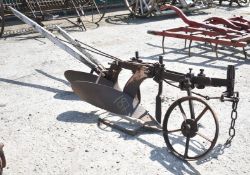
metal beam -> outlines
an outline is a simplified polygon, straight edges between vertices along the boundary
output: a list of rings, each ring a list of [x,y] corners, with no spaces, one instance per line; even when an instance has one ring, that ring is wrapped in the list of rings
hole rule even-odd
[[[105,70],[104,66],[96,59],[95,59],[93,55],[86,51],[86,49],[82,47],[80,43],[74,38],[71,36],[64,30],[60,27],[56,25],[57,28],[59,33],[66,39],[67,39],[69,43],[70,43],[78,50],[87,57],[95,64],[99,66],[102,70]]]

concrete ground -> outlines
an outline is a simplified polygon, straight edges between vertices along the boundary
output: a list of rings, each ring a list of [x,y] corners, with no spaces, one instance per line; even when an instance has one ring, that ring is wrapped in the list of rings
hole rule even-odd
[[[240,92],[240,102],[238,108],[238,118],[236,122],[236,135],[230,147],[226,149],[223,145],[228,137],[228,130],[230,123],[231,104],[227,102],[222,103],[218,100],[207,101],[217,114],[220,126],[220,134],[215,147],[209,155],[196,161],[189,162],[180,160],[171,154],[167,148],[161,133],[148,133],[131,136],[105,126],[97,126],[97,121],[103,110],[82,101],[73,93],[69,84],[64,77],[64,71],[70,69],[90,72],[88,68],[49,41],[36,33],[27,35],[22,35],[0,39],[0,141],[5,144],[4,149],[7,161],[7,166],[4,170],[5,175],[23,174],[27,175],[40,174],[66,175],[91,174],[130,174],[144,175],[169,174],[250,174],[250,127],[249,122],[250,90],[250,56],[248,47],[248,60],[244,60],[242,53],[233,48],[220,48],[218,60],[208,46],[202,44],[194,43],[192,49],[192,57],[188,57],[188,50],[184,48],[184,40],[170,38],[166,40],[164,59],[166,69],[187,73],[189,68],[193,68],[194,73],[198,73],[200,68],[204,68],[206,75],[212,77],[225,78],[227,65],[236,65],[236,82],[235,89]],[[128,10],[119,10],[109,13],[99,25],[87,24],[87,32],[81,32],[76,28],[68,29],[71,35],[84,42],[120,58],[126,60],[134,56],[134,51],[139,51],[141,57],[146,61],[155,62],[161,54],[161,38],[147,34],[147,30],[160,30],[184,25],[180,18],[174,17],[155,17],[148,19],[133,19],[128,17]],[[201,11],[188,16],[194,20],[201,21],[212,16],[216,16],[229,18],[235,15],[241,15],[250,19],[250,7],[244,8],[239,8],[235,5],[232,9],[225,5]],[[154,115],[155,96],[157,92],[157,84],[151,80],[147,80],[142,85],[142,104]],[[178,89],[164,84],[164,91],[163,114],[171,103],[185,94]],[[220,96],[225,88],[208,88],[204,90],[195,91],[213,96]],[[123,86],[131,73],[125,71],[119,78]],[[96,57],[107,65],[109,60],[101,57]],[[11,30],[8,26],[5,30]]]

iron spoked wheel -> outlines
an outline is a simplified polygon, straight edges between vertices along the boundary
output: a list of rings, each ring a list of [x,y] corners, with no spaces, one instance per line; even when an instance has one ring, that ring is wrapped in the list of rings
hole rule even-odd
[[[250,0],[237,0],[237,4],[241,7],[244,7],[249,6],[250,2]]]
[[[182,159],[191,160],[196,160],[204,156],[211,151],[215,144],[217,140],[219,131],[219,126],[217,118],[215,114],[211,108],[207,103],[200,99],[192,96],[188,96],[179,99],[172,104],[169,108],[165,116],[163,124],[163,135],[166,143],[171,152],[178,157]]]
[[[156,2],[155,0],[124,0],[125,4],[128,9],[134,16],[139,17],[145,17],[149,15],[154,10]]]
[[[0,0],[0,37],[1,37],[4,31],[4,9],[2,0]]]
[[[96,24],[102,20],[105,15],[105,14],[107,10],[107,0],[90,0],[89,3],[89,8],[86,12],[87,21],[92,22],[90,23],[94,23]]]

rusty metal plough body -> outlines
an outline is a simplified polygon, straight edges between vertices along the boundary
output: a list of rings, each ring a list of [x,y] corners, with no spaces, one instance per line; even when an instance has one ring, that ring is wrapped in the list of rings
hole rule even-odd
[[[250,42],[250,22],[242,17],[236,17],[228,19],[225,19],[217,17],[212,17],[208,19],[203,22],[197,22],[190,19],[178,8],[170,5],[166,5],[162,8],[167,8],[175,10],[178,15],[188,26],[181,27],[169,29],[161,31],[148,31],[149,34],[158,35],[163,37],[162,41],[162,45],[163,53],[165,53],[164,49],[164,45],[165,37],[171,37],[176,38],[185,39],[185,48],[187,39],[190,41],[189,46],[189,55],[190,57],[190,52],[192,41],[196,41],[208,43],[215,44],[216,57],[218,57],[217,49],[219,45],[228,46],[239,47],[243,48],[243,52],[246,59],[247,55],[245,48]]]
[[[77,40],[72,37],[64,30],[58,27],[59,32],[71,46],[67,45],[60,39],[19,12],[11,8],[14,14],[22,20],[33,27],[44,36],[83,63],[91,69],[91,73],[69,70],[65,72],[65,78],[69,81],[74,92],[83,100],[98,107],[106,110],[122,117],[128,118],[132,121],[141,124],[139,128],[132,131],[117,125],[113,122],[105,119],[100,118],[100,122],[118,129],[133,135],[142,130],[158,131],[162,131],[166,144],[173,154],[181,158],[189,160],[195,160],[207,154],[214,146],[217,140],[219,127],[216,115],[208,104],[201,99],[192,95],[200,95],[192,91],[194,89],[203,89],[208,86],[215,87],[226,87],[226,91],[221,94],[217,99],[224,101],[230,101],[234,104],[238,104],[238,93],[234,92],[235,71],[234,66],[228,66],[227,75],[226,79],[220,78],[215,78],[207,77],[202,70],[197,76],[190,71],[186,74],[166,69],[161,56],[159,62],[153,63],[143,62],[140,58],[138,53],[128,61],[125,61],[101,51]],[[155,117],[152,117],[146,109],[141,106],[141,96],[140,85],[147,79],[153,79],[158,85],[158,93],[156,97]],[[175,86],[171,83],[177,83],[177,88],[187,92],[187,96],[179,99],[172,104],[167,111],[162,124],[162,100],[163,82]],[[119,86],[118,79],[119,73],[124,70],[130,70],[132,74],[123,89]],[[88,50],[114,60],[110,63],[110,67],[106,68],[88,52]],[[209,137],[206,136],[207,132],[201,133],[211,122],[214,127],[208,129]],[[202,149],[195,148],[201,138]],[[176,144],[182,147],[185,151],[180,151],[176,148]],[[211,119],[211,121],[200,124],[204,119]],[[176,121],[179,115],[181,121]],[[230,136],[230,141],[235,135]],[[199,94],[208,100],[209,98]],[[179,138],[182,140],[176,142]],[[175,135],[179,134],[180,138]],[[196,150],[193,155],[193,150]]]

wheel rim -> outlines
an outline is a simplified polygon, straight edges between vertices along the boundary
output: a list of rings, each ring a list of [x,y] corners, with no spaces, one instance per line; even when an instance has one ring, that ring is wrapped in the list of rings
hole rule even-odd
[[[154,8],[155,4],[155,0],[124,0],[125,4],[129,10],[132,14],[138,17],[145,17],[149,15],[152,11]]]
[[[249,6],[250,0],[237,0],[238,5],[242,7]]]
[[[219,126],[217,118],[215,114],[211,108],[207,103],[202,100],[198,98],[189,96],[181,98],[174,102],[169,108],[165,116],[163,124],[163,135],[166,143],[171,152],[178,157],[182,159],[191,160],[196,160],[204,156],[211,151],[215,144],[217,140],[219,131]],[[191,111],[194,110],[194,114],[192,117]]]

